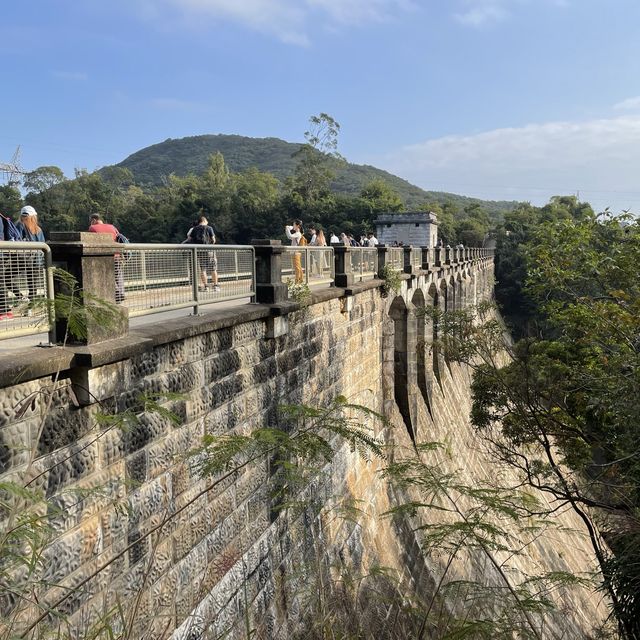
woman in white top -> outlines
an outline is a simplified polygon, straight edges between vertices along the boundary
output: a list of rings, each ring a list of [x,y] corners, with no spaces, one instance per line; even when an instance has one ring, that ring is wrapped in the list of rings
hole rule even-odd
[[[303,241],[303,232],[302,221],[298,220],[294,220],[291,226],[285,226],[285,234],[290,241],[292,246],[298,246],[301,244],[306,244],[306,241]],[[293,254],[293,267],[295,275],[295,283],[300,285],[304,280],[304,276],[301,261],[301,253],[297,252]]]
[[[299,220],[294,220],[292,225],[285,226],[285,232],[286,236],[291,242],[291,246],[298,246],[302,237],[303,228],[302,227],[302,222]]]

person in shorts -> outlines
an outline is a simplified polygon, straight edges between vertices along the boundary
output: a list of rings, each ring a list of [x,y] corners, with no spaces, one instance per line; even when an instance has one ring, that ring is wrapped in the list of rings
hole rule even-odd
[[[208,272],[211,272],[212,291],[216,292],[220,291],[220,287],[218,283],[217,264],[217,259],[213,250],[209,251],[197,251],[197,257],[201,284],[199,290],[204,291],[208,291]],[[191,228],[187,234],[187,242],[191,244],[214,245],[216,241],[215,233],[212,227],[208,225],[208,219],[204,215],[199,218],[198,223]]]

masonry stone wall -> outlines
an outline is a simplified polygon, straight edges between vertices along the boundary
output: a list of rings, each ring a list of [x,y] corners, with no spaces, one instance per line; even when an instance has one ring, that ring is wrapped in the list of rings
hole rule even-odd
[[[0,479],[27,483],[46,495],[54,539],[43,555],[40,598],[61,612],[63,637],[79,637],[122,603],[130,613],[131,638],[246,638],[284,638],[293,637],[305,620],[305,578],[298,570],[322,549],[322,571],[330,572],[331,557],[360,573],[382,565],[396,572],[403,589],[429,593],[445,570],[438,559],[421,554],[417,520],[381,517],[396,502],[412,498],[389,485],[380,474],[380,462],[343,447],[306,491],[328,509],[275,513],[267,487],[270,471],[268,460],[252,464],[226,477],[202,479],[189,451],[199,446],[204,434],[246,433],[257,427],[278,424],[279,404],[329,405],[338,395],[386,414],[391,424],[378,434],[390,444],[410,449],[416,438],[448,443],[437,463],[462,472],[470,483],[496,475],[496,468],[469,427],[469,372],[433,354],[428,344],[433,331],[415,310],[421,301],[438,305],[470,304],[492,295],[492,264],[486,259],[471,268],[442,270],[404,278],[401,292],[383,298],[377,284],[317,293],[307,308],[258,306],[145,327],[109,344],[49,355],[51,372],[41,363],[31,368],[42,375],[34,379],[14,378],[0,392]],[[594,567],[587,539],[578,533],[566,531],[533,542],[532,551],[513,565],[524,574],[531,569],[587,571]],[[547,637],[582,638],[606,613],[603,604],[586,588],[562,594],[562,614],[549,624]],[[448,570],[460,579],[492,571],[485,558],[478,554],[456,560]],[[406,359],[399,364],[392,309],[404,307]],[[146,409],[144,394],[178,394],[161,403],[180,419]],[[356,502],[362,518],[356,520],[337,517],[334,507]],[[3,615],[10,615],[20,604],[6,592],[0,599]],[[115,428],[102,415],[138,416]],[[579,524],[564,513],[562,523],[577,529]],[[404,371],[404,383],[398,389],[398,371]]]

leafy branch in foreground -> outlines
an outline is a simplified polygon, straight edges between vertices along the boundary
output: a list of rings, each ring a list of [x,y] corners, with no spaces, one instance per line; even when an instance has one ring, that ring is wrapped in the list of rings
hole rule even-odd
[[[392,292],[397,293],[400,291],[402,280],[400,276],[401,272],[393,267],[389,264],[385,264],[379,272],[379,277],[383,280],[383,284],[381,288],[381,296],[386,297]]]
[[[268,491],[277,511],[295,518],[305,511],[305,535],[311,538],[312,557],[297,558],[289,576],[289,596],[303,603],[304,630],[294,637],[315,638],[339,637],[380,638],[413,637],[464,638],[543,638],[546,615],[555,609],[554,591],[588,584],[588,578],[559,571],[530,576],[519,570],[514,577],[511,559],[526,555],[531,544],[546,530],[554,526],[529,490],[468,484],[436,458],[445,450],[441,443],[423,443],[403,457],[398,446],[387,459],[378,441],[355,420],[344,418],[347,408],[379,418],[378,414],[340,399],[329,410],[303,406],[281,407],[279,428],[259,428],[249,433],[206,437],[202,446],[191,453],[202,473],[220,479],[266,459],[269,465]],[[334,497],[308,495],[307,490],[343,443],[365,456],[377,455],[386,463],[382,475],[404,498],[385,514],[391,518],[411,521],[428,566],[437,568],[444,557],[444,568],[433,591],[414,593],[393,571],[374,565],[370,572],[361,574],[340,561],[330,570],[332,551],[321,523],[331,510]],[[483,579],[470,579],[465,565],[480,562],[483,555],[492,568]],[[350,517],[359,517],[359,510],[349,510]]]
[[[343,396],[338,396],[328,408],[317,408],[300,405],[288,405],[279,407],[279,426],[258,428],[246,435],[234,434],[219,436],[205,435],[202,446],[190,452],[202,476],[212,476],[232,469],[237,470],[265,456],[274,456],[275,464],[298,465],[303,463],[310,469],[317,469],[332,459],[337,447],[345,443],[362,455],[372,454],[382,458],[384,454],[382,443],[375,437],[372,429],[362,424],[359,416],[374,419],[384,424],[385,420],[381,415],[363,406],[348,403]]]
[[[451,314],[440,320],[444,330],[439,336],[450,357],[470,365],[474,369],[472,421],[496,456],[516,470],[525,482],[551,495],[558,509],[568,505],[583,522],[602,572],[603,584],[623,638],[640,638],[640,557],[637,543],[640,526],[640,448],[637,442],[637,426],[640,422],[640,340],[640,227],[635,219],[581,210],[578,215],[536,225],[521,249],[521,262],[526,268],[522,290],[535,310],[536,332],[512,345],[506,336],[501,344],[498,318]]]
[[[403,489],[409,497],[388,511],[389,516],[411,518],[425,556],[432,559],[430,566],[438,566],[437,559],[444,558],[438,583],[430,601],[422,604],[423,620],[421,638],[428,632],[447,639],[469,637],[478,638],[516,637],[544,638],[545,615],[557,608],[550,594],[557,589],[589,584],[589,576],[579,576],[561,571],[528,575],[520,568],[514,572],[512,559],[527,555],[530,545],[550,527],[558,527],[547,517],[548,513],[526,487],[516,488],[464,483],[458,472],[450,471],[450,464],[442,461],[445,449],[441,443],[429,442],[418,445],[417,450],[406,457],[400,457],[385,468],[384,475],[395,485]],[[471,578],[469,572],[463,568],[466,563],[481,562],[478,558],[484,556],[490,568],[482,578]],[[450,616],[444,620],[441,614],[442,608],[450,610]]]
[[[63,606],[66,600],[77,598],[83,587],[114,561],[114,557],[97,568],[78,584],[67,586],[64,580],[60,583],[50,578],[50,546],[60,534],[59,525],[77,508],[86,502],[98,501],[107,507],[120,511],[126,511],[126,500],[122,500],[118,489],[126,480],[115,480],[114,484],[84,484],[80,487],[68,487],[50,496],[46,496],[41,479],[84,452],[112,430],[119,430],[124,438],[141,425],[140,415],[154,413],[174,424],[179,423],[179,417],[165,404],[180,399],[180,395],[171,393],[141,394],[136,401],[138,411],[128,410],[119,414],[95,413],[95,432],[46,464],[35,464],[35,449],[31,451],[27,467],[19,479],[0,481],[0,639],[7,640],[20,637],[31,638],[52,638],[75,637],[75,632],[65,631],[70,624]],[[123,605],[119,605],[111,610],[103,612],[99,621],[86,630],[86,637],[121,637],[114,631],[126,624]],[[49,391],[40,390],[21,402],[17,410],[26,402],[32,402],[37,394],[44,394],[46,404],[51,400]]]

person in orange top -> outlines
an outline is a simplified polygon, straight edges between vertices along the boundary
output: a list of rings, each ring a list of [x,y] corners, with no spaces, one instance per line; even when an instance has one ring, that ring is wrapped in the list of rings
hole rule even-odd
[[[122,257],[121,253],[115,253],[114,258],[115,290],[115,297],[116,303],[120,303],[125,300],[124,289],[124,279]],[[87,231],[95,233],[110,233],[115,243],[119,234],[118,230],[114,225],[104,222],[99,214],[92,214],[89,221],[90,225]]]

